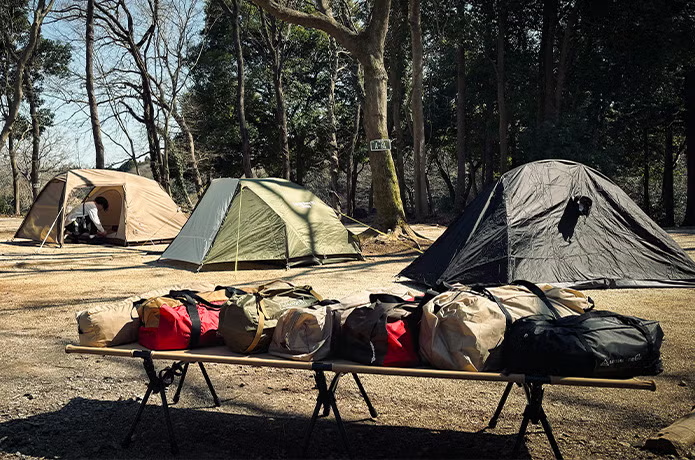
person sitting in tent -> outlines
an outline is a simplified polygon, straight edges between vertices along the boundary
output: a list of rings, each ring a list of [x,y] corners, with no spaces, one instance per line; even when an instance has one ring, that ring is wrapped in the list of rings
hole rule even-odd
[[[97,196],[93,201],[86,201],[72,209],[65,220],[66,238],[70,238],[75,243],[79,242],[79,237],[86,234],[90,240],[96,238],[103,239],[107,234],[101,223],[99,216],[99,211],[104,211],[108,210],[109,204],[107,199],[101,196]]]

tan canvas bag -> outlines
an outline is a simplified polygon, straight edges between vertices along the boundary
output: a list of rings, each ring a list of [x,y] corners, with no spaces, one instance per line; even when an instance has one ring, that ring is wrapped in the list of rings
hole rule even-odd
[[[119,302],[96,306],[76,313],[76,320],[78,324],[79,343],[83,346],[103,347],[119,345],[137,341],[140,319],[134,303],[141,300],[164,295],[172,290],[191,289],[199,291],[214,291],[215,285],[207,283],[190,286],[176,285],[157,289],[127,298]]]
[[[470,371],[500,370],[501,363],[500,358],[501,347],[507,323],[505,316],[497,303],[478,293],[461,288],[440,294],[433,298],[424,306],[419,338],[421,357],[436,368]],[[513,321],[523,317],[541,313],[547,309],[539,298],[521,286],[510,285],[487,289],[500,300],[510,314]],[[562,316],[579,314],[592,306],[590,299],[581,292],[542,284],[541,288]]]
[[[325,358],[331,353],[331,342],[334,316],[329,306],[318,306],[303,308],[291,308],[285,311],[277,322],[269,349],[270,353],[283,358],[301,361],[317,361]]]

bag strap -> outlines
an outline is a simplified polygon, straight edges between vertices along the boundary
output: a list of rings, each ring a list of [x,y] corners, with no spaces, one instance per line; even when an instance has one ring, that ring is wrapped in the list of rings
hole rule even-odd
[[[627,325],[635,328],[643,334],[648,344],[648,352],[651,356],[654,348],[654,341],[646,326],[642,323],[640,319],[633,317],[624,315],[609,311],[595,310],[588,313],[594,317],[612,317],[617,319]]]
[[[521,286],[525,288],[542,300],[542,301],[555,319],[559,319],[560,315],[554,305],[550,301],[543,290],[535,284],[531,282],[524,280],[515,280],[510,284]]]
[[[188,302],[192,302],[196,304],[202,304],[203,307],[209,310],[218,310],[222,307],[220,305],[216,305],[205,299],[199,296],[195,291],[187,290],[171,290],[167,296],[179,300],[183,299]]]
[[[256,294],[264,298],[286,295],[297,291],[302,292],[308,293],[315,298],[320,301],[325,299],[321,295],[314,291],[312,287],[307,285],[308,286],[293,286],[287,289],[282,290],[272,289],[267,289],[267,290],[263,287],[259,288],[259,292]],[[263,292],[264,290],[270,292]]]
[[[259,343],[261,338],[265,322],[265,315],[264,300],[260,294],[256,294],[258,322],[255,334],[253,339],[251,343],[243,353],[246,354],[251,353]]]
[[[248,293],[244,291],[233,286],[217,286],[213,289],[216,291],[220,290],[224,290],[225,292],[225,296],[229,298],[235,295],[245,295]]]
[[[480,294],[492,301],[496,303],[499,308],[502,312],[505,318],[505,332],[510,329],[513,322],[512,316],[507,308],[503,304],[498,297],[493,294],[487,289],[481,286],[474,286],[470,288],[475,292]]]

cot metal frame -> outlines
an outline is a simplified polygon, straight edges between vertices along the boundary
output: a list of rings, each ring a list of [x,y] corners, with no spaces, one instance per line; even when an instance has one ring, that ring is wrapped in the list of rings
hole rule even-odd
[[[302,451],[306,457],[311,441],[311,437],[319,416],[327,417],[332,411],[346,454],[353,457],[344,422],[340,414],[335,393],[342,377],[351,374],[372,418],[378,415],[358,375],[363,374],[440,378],[500,382],[505,382],[506,386],[495,411],[488,424],[488,428],[494,429],[514,385],[522,387],[526,398],[526,404],[511,456],[516,457],[522,447],[529,424],[541,425],[555,457],[562,460],[562,455],[543,407],[544,385],[558,385],[592,387],[656,390],[655,382],[648,380],[629,379],[625,380],[487,373],[443,370],[426,368],[398,368],[361,365],[345,361],[303,362],[279,359],[269,355],[251,356],[235,354],[224,347],[214,347],[206,349],[171,351],[154,351],[124,346],[105,348],[67,345],[66,353],[74,353],[141,358],[148,381],[147,389],[128,432],[122,443],[123,447],[129,446],[148,400],[153,393],[160,395],[171,450],[175,455],[179,451],[171,419],[166,391],[178,376],[179,380],[171,404],[178,403],[190,363],[197,363],[205,380],[215,405],[219,407],[221,403],[203,363],[218,363],[308,370],[313,371],[317,394],[315,406],[304,436]],[[157,372],[154,363],[155,359],[175,361]],[[335,373],[329,384],[325,372]]]

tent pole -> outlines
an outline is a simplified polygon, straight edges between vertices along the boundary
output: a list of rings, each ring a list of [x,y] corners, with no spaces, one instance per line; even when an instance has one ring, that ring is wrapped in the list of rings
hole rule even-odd
[[[242,187],[239,192],[239,208],[237,226],[237,236],[236,245],[235,266],[234,271],[236,275],[238,265],[239,242],[240,236],[240,230],[241,208],[241,203],[243,191]]]
[[[59,217],[63,214],[64,208],[61,208],[48,231],[41,244],[37,250],[36,253],[38,253],[42,248],[53,229]]]

